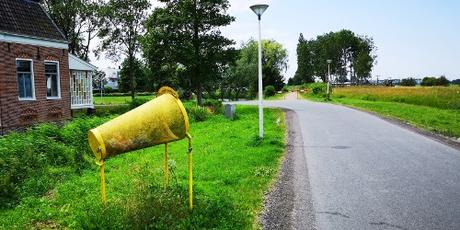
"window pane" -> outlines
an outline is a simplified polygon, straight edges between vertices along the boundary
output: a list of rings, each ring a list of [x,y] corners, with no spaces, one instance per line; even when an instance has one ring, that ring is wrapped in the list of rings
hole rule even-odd
[[[24,84],[25,86],[24,79],[24,75],[22,74],[18,74],[18,86],[19,96],[20,98],[24,98],[25,96],[25,91]]]
[[[45,63],[45,73],[57,73],[57,63]]]
[[[19,97],[22,98],[33,98],[33,85],[31,67],[32,63],[31,61],[23,60],[16,60],[16,64],[18,83],[18,87]]]
[[[31,61],[19,60],[16,61],[17,72],[31,72]]]
[[[57,97],[59,96],[58,87],[59,82],[58,75],[58,64],[49,62],[45,64],[45,74],[46,78],[47,94],[48,97]]]
[[[57,97],[59,96],[58,91],[58,78],[56,74],[48,74],[46,75],[47,95],[49,97]]]
[[[31,98],[33,97],[32,92],[32,86],[31,75],[29,74],[24,74],[23,77],[24,75],[24,80],[25,96],[27,98]]]

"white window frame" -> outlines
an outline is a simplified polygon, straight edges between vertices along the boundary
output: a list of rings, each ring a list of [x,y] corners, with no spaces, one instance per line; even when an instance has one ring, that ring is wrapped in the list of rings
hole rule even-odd
[[[47,81],[46,74],[46,69],[44,72],[45,82],[45,86],[46,84],[45,90],[46,98],[50,100],[57,100],[61,99],[61,87],[60,70],[60,65],[59,61],[47,60],[45,60],[44,63],[44,68],[47,63],[55,63],[57,66],[57,84],[58,96],[49,97],[47,94],[47,85],[46,85]]]
[[[34,63],[33,59],[17,58],[15,60],[16,78],[17,86],[19,87],[18,74],[17,67],[17,61],[29,61],[31,65],[31,73],[32,97],[28,98],[21,98],[19,94],[19,88],[18,89],[18,100],[21,101],[34,101],[36,100],[35,87],[34,68]]]

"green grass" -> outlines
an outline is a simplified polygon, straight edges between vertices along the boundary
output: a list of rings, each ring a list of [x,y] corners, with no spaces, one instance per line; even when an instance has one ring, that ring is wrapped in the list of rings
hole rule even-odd
[[[129,96],[103,96],[102,99],[99,95],[95,94],[93,98],[94,98],[94,104],[97,105],[110,105],[125,104],[129,104],[131,101],[131,97]],[[153,98],[153,94],[152,96],[148,96],[142,95],[144,96],[136,96],[136,98],[143,99],[151,99]]]
[[[374,112],[392,118],[396,118],[409,123],[419,128],[453,137],[460,137],[460,110],[446,109],[441,109],[432,107],[402,103],[393,102],[369,101],[357,99],[343,98],[334,98],[332,102],[358,108]]]
[[[117,156],[106,161],[105,165],[108,206],[104,211],[101,207],[99,174],[96,166],[83,171],[81,175],[71,175],[44,195],[39,197],[35,196],[26,197],[14,208],[0,210],[0,228],[7,229],[49,228],[92,229],[142,229],[146,228],[163,229],[250,229],[259,228],[256,219],[262,208],[263,195],[268,189],[277,173],[285,147],[284,138],[285,134],[284,113],[279,110],[267,109],[265,114],[265,125],[266,136],[264,140],[259,140],[256,136],[258,130],[257,123],[257,111],[255,107],[238,106],[237,110],[238,118],[232,122],[220,115],[212,116],[208,120],[191,124],[191,133],[193,137],[194,177],[195,206],[193,211],[189,211],[187,205],[187,144],[185,140],[170,144],[170,156],[171,186],[164,190],[162,182],[163,146],[157,146]]]
[[[356,98],[357,96],[350,98],[345,97],[341,94],[337,95],[335,90],[330,102],[349,106],[377,113],[386,117],[398,119],[404,122],[406,122],[418,128],[456,138],[460,137],[460,110],[456,109],[445,109],[423,105],[416,105],[407,103],[386,101],[371,100],[367,100]],[[303,94],[301,94],[302,98],[318,102],[327,102],[323,96],[317,96],[307,93]]]

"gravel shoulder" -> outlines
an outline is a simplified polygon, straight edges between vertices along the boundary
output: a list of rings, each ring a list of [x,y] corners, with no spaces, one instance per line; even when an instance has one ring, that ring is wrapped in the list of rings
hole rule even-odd
[[[287,152],[282,164],[280,172],[276,182],[268,194],[266,194],[264,204],[264,210],[259,218],[263,229],[316,229],[315,222],[315,217],[311,193],[310,183],[303,145],[303,139],[297,114],[291,110],[286,110],[286,120],[288,129]]]

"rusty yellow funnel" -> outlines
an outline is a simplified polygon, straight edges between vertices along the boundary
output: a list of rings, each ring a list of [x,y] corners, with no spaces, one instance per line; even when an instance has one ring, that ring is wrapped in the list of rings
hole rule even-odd
[[[105,159],[120,154],[160,144],[165,144],[165,177],[167,177],[167,143],[173,142],[181,139],[188,138],[190,142],[189,147],[189,175],[190,183],[189,188],[191,189],[192,178],[191,171],[191,138],[189,134],[189,119],[185,109],[176,92],[168,87],[164,87],[158,92],[158,97],[100,126],[89,131],[88,135],[89,145],[101,167],[101,185],[102,199],[105,206],[105,187],[103,165]],[[190,190],[190,207],[192,207],[192,194]]]

